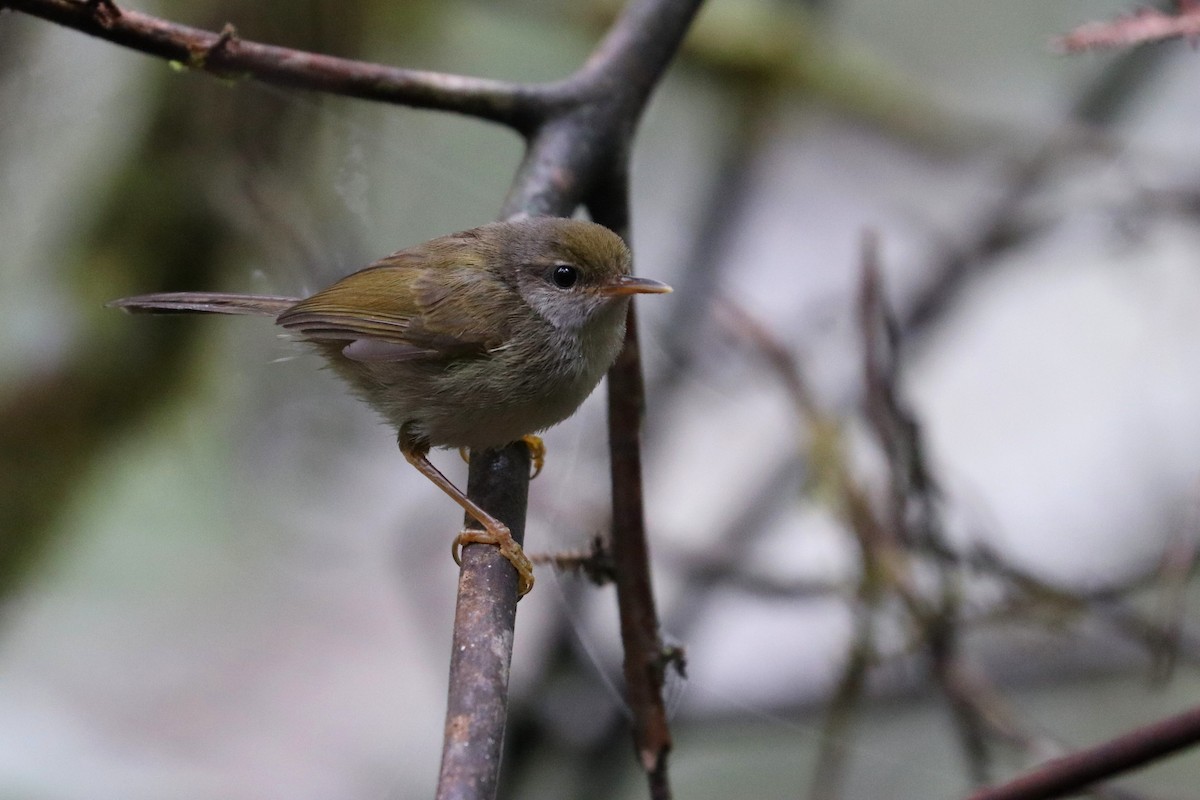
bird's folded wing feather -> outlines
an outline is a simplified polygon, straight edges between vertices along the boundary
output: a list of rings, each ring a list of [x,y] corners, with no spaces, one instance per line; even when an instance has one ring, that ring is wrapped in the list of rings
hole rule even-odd
[[[389,361],[479,356],[507,340],[507,304],[496,300],[496,282],[476,268],[445,267],[441,269],[413,265],[403,262],[373,267],[350,276],[286,310],[276,319],[280,326],[314,340],[347,340],[343,353],[349,358],[362,361]]]

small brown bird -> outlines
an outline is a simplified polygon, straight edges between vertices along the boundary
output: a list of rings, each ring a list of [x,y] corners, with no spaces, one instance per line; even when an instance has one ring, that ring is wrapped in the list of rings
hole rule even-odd
[[[306,299],[285,297],[195,292],[151,294],[120,299],[108,305],[136,312],[199,312],[274,316],[277,324],[315,346],[343,379],[397,429],[400,448],[406,459],[482,525],[485,531],[464,530],[455,540],[455,559],[463,543],[494,543],[518,571],[520,596],[533,587],[532,567],[505,525],[474,503],[428,461],[430,447],[489,448],[519,440],[562,421],[578,408],[614,361],[622,345],[628,302],[633,294],[670,292],[666,284],[630,275],[631,254],[621,239],[605,227],[586,221],[542,217],[495,223],[437,238],[386,257]]]

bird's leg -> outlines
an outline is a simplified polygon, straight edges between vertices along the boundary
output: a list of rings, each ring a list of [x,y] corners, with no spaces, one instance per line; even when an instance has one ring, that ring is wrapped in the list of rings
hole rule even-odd
[[[518,598],[529,592],[534,582],[532,565],[520,546],[513,538],[507,526],[488,513],[464,494],[428,460],[429,445],[413,436],[406,425],[399,434],[399,447],[407,461],[463,508],[465,512],[481,524],[484,530],[464,529],[455,539],[452,546],[452,554],[456,563],[461,565],[460,550],[462,546],[472,543],[492,544],[498,547],[501,553],[518,572]]]
[[[537,478],[544,466],[547,449],[541,437],[531,434],[523,437],[520,441],[524,442],[529,450],[533,469],[530,479]],[[457,451],[464,462],[470,463],[469,447],[460,447]]]

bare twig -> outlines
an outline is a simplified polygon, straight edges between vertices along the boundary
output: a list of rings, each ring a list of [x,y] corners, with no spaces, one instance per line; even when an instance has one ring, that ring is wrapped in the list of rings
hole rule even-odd
[[[580,573],[598,587],[615,582],[616,570],[610,544],[606,536],[596,535],[592,539],[587,550],[559,551],[552,553],[530,553],[529,557],[532,563],[549,565],[559,571]]]
[[[1126,601],[1130,595],[1149,588],[1162,580],[1162,568],[1156,567],[1112,583],[1084,589],[1068,589],[1054,585],[1010,563],[984,543],[977,543],[960,553],[952,553],[944,542],[927,542],[923,544],[925,554],[945,563],[958,564],[976,573],[999,580],[1013,596],[1003,607],[988,614],[988,619],[1010,618],[1015,610],[1030,619],[1029,609],[1052,610],[1052,624],[1057,625],[1063,615],[1089,615],[1129,639],[1144,647],[1155,661],[1155,669],[1161,668],[1163,658],[1170,662],[1180,659],[1200,665],[1200,635],[1181,621],[1165,624],[1149,619],[1144,612],[1133,609]],[[1176,576],[1176,580],[1192,579],[1200,567],[1193,559],[1188,561],[1186,576]],[[1169,561],[1172,555],[1163,557]]]
[[[977,780],[986,775],[989,762],[984,734],[996,735],[1035,753],[1052,745],[1046,738],[1024,733],[1015,716],[985,679],[966,668],[956,644],[960,622],[957,580],[950,571],[960,559],[941,560],[943,591],[939,605],[922,613],[923,604],[905,600],[916,621],[921,625],[933,659],[934,676],[950,700],[958,722],[968,760]],[[878,348],[870,345],[872,328],[864,326],[868,343],[867,391],[869,415],[892,468],[893,501],[903,507],[897,525],[923,525],[920,535],[903,537],[906,548],[925,547],[945,552],[949,550],[932,507],[936,488],[925,465],[915,420],[899,406],[894,386],[895,364],[869,355]],[[863,310],[864,321],[870,305],[877,305],[883,322],[873,329],[894,332],[894,325],[882,302],[877,278],[864,281]],[[1021,577],[1023,586],[1040,587],[1039,583],[1004,564],[1007,575]],[[897,584],[903,597],[910,590],[906,584]],[[1091,611],[1094,606],[1079,598],[1079,605]],[[907,508],[914,500],[923,503],[915,509]],[[1191,559],[1184,559],[1186,570],[1192,567]],[[1106,755],[1115,755],[1117,750],[1111,748]],[[1069,788],[1085,788],[1086,782]],[[1076,757],[1068,756],[1061,761],[1069,762]],[[906,476],[896,476],[898,470],[903,470]],[[1003,563],[993,557],[993,563]],[[1102,606],[1103,601],[1091,601]]]
[[[969,666],[961,645],[963,624],[961,560],[954,556],[947,541],[939,510],[940,490],[927,461],[918,419],[903,400],[898,385],[900,367],[899,324],[884,295],[874,235],[865,239],[864,265],[859,304],[860,324],[863,331],[865,407],[867,417],[888,465],[890,492],[889,524],[897,531],[898,554],[907,564],[921,560],[930,549],[949,556],[933,562],[938,591],[920,593],[911,579],[912,567],[899,574],[894,586],[912,620],[917,640],[929,659],[930,676],[948,702],[971,780],[978,785],[988,781],[992,767],[991,743],[997,740],[1029,750],[1041,747],[1041,740],[1025,732],[1015,713],[986,677]]]
[[[1053,760],[1034,770],[1008,782],[984,789],[971,795],[969,800],[1041,800],[1063,796],[1086,789],[1095,783],[1147,765],[1200,742],[1200,707],[1131,731],[1100,744]]]
[[[672,742],[662,691],[669,659],[661,638],[649,567],[649,552],[645,529],[641,457],[641,435],[644,410],[644,387],[635,307],[629,307],[625,346],[608,375],[608,420],[613,501],[612,546],[624,658],[627,698],[634,717],[634,744],[641,766],[647,773],[652,799],[665,800],[671,796],[666,763]],[[619,185],[604,184],[593,207],[594,217],[628,236],[628,181],[621,163]]]
[[[622,389],[611,386],[608,396],[610,445],[613,453],[611,468],[614,501],[613,518],[613,550],[623,644],[625,651],[625,674],[629,704],[635,715],[634,738],[640,762],[650,777],[653,797],[670,797],[666,782],[666,760],[672,744],[662,693],[664,678],[664,653],[648,568],[649,554],[645,536],[641,479],[640,447],[642,407],[640,402],[641,370],[636,342],[636,317],[630,309],[628,345],[613,370],[625,372]]]
[[[392,67],[248,41],[236,36],[231,26],[217,33],[182,25],[128,9],[119,9],[110,1],[96,3],[79,0],[4,0],[2,5],[153,56],[168,59],[194,69],[225,77],[244,76],[274,84],[414,107],[455,112],[511,126],[520,131],[529,131],[558,97],[552,85],[535,87],[473,77]]]

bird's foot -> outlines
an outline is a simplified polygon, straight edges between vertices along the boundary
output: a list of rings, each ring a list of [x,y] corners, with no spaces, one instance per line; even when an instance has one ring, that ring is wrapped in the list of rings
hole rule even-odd
[[[455,562],[461,566],[461,549],[468,544],[491,544],[498,547],[501,555],[511,563],[518,573],[518,600],[530,591],[534,583],[533,566],[521,547],[515,540],[506,526],[498,524],[488,530],[466,529],[459,533],[452,544],[452,554]]]

